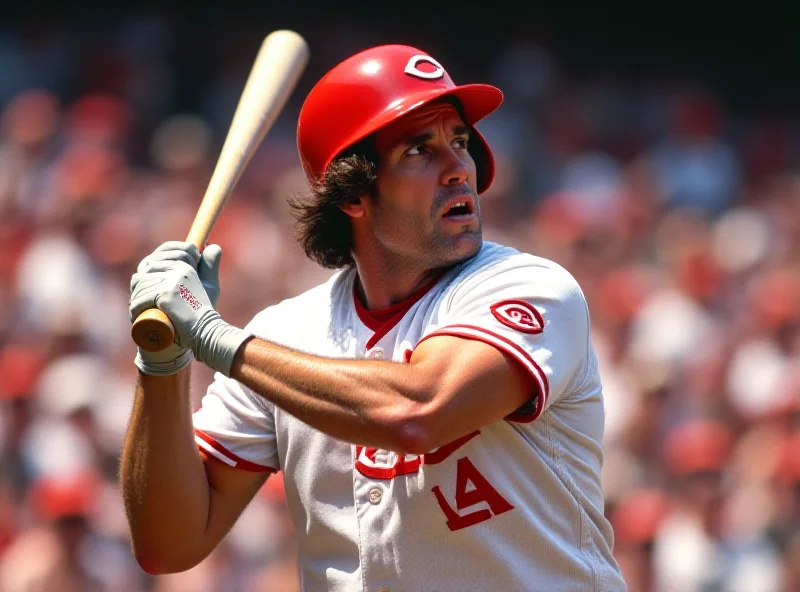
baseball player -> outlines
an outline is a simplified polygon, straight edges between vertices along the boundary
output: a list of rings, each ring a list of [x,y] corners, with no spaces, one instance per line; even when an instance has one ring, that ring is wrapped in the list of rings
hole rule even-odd
[[[479,195],[492,184],[493,154],[474,124],[501,106],[502,92],[486,84],[456,86],[440,63],[419,49],[391,44],[362,51],[331,69],[310,92],[299,115],[298,148],[311,187],[308,199],[295,205],[304,251],[323,266],[339,269],[326,283],[261,311],[243,330],[226,323],[214,308],[219,291],[220,248],[211,244],[201,253],[189,243],[167,242],[142,261],[131,283],[130,317],[157,305],[176,326],[176,343],[163,353],[138,352],[139,381],[122,459],[121,480],[136,558],[150,574],[184,570],[198,563],[216,546],[271,473],[283,471],[287,501],[298,535],[301,586],[307,591],[620,591],[626,588],[612,553],[613,533],[605,517],[601,475],[604,417],[603,398],[585,298],[573,277],[556,263],[482,240]],[[193,358],[217,371],[197,412],[190,411],[188,366]]]

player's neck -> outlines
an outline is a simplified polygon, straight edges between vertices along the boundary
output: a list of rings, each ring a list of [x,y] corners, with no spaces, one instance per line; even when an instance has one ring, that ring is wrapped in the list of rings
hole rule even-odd
[[[413,270],[401,271],[382,265],[371,265],[366,262],[357,261],[358,275],[358,284],[356,288],[361,301],[367,309],[374,310],[386,308],[404,300],[432,282],[442,274],[443,269]]]

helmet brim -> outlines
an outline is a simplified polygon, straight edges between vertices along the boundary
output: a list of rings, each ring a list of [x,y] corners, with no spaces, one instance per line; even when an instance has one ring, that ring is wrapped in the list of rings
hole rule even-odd
[[[485,191],[491,183],[494,173],[494,163],[491,152],[484,137],[474,128],[475,124],[496,110],[503,103],[503,93],[495,86],[484,84],[467,84],[450,88],[419,92],[405,97],[374,117],[368,120],[343,141],[338,153],[343,153],[350,147],[398,119],[430,103],[452,95],[459,101],[466,124],[474,129],[479,149],[484,154],[476,155],[481,161],[475,163],[479,168],[478,193]]]

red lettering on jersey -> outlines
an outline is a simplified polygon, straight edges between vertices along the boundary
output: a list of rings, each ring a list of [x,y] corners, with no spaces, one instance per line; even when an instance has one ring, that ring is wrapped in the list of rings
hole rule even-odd
[[[446,524],[451,531],[459,530],[484,521],[508,511],[514,508],[488,481],[477,469],[466,456],[457,461],[456,490],[455,496],[456,511],[451,507],[445,498],[438,485],[431,489],[447,519]],[[489,507],[478,510],[465,514],[459,514],[456,510],[461,510],[474,506],[481,502],[486,502]],[[467,489],[471,483],[472,489]]]
[[[544,328],[544,321],[539,311],[531,304],[523,300],[505,300],[490,306],[491,312],[496,319],[503,324],[511,328],[524,333],[533,334],[541,333]]]
[[[420,465],[433,465],[442,462],[458,449],[481,432],[477,430],[440,447],[432,452],[410,458],[403,454],[391,455],[394,464],[388,465],[376,465],[376,454],[380,449],[356,445],[356,454],[355,467],[359,472],[368,477],[378,479],[392,479],[398,476],[418,472]]]
[[[356,458],[355,467],[359,472],[368,477],[378,479],[392,479],[398,476],[417,472],[421,461],[421,457],[416,457],[409,459],[403,454],[397,455],[394,460],[394,464],[386,466],[378,466],[374,464],[366,464],[365,459],[375,464],[375,456],[379,449],[370,447],[356,446]]]

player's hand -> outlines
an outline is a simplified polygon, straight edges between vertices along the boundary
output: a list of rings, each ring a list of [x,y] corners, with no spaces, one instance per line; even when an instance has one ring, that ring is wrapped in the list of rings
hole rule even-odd
[[[150,308],[158,308],[167,314],[176,331],[176,343],[187,349],[191,349],[191,330],[203,314],[214,309],[211,298],[198,273],[202,257],[196,246],[191,243],[172,241],[161,245],[150,255],[141,261],[131,281],[130,315],[133,321],[143,311]],[[204,274],[213,293],[219,294],[218,269],[221,251],[218,246],[212,246],[205,250],[210,251],[203,266]]]
[[[221,249],[216,245],[208,245],[201,256],[195,246],[188,243],[169,242],[162,245],[152,254],[142,261],[131,283],[130,313],[132,321],[145,309],[157,307],[167,315],[175,328],[176,344],[194,353],[195,358],[217,370],[228,373],[236,350],[248,335],[224,322],[214,308],[214,304],[219,295],[219,269],[221,258]]]
[[[164,266],[167,261],[182,261],[194,266],[199,258],[196,248],[185,243],[175,243],[164,243],[150,255],[141,261],[131,280],[129,310],[132,323],[144,309],[155,307],[153,301],[146,297],[150,288],[158,285],[162,278],[164,272],[156,271]],[[144,373],[154,375],[168,375],[176,373],[190,364],[193,356],[191,350],[182,347],[175,342],[164,350],[153,352],[138,348],[135,364]]]
[[[218,268],[221,251],[217,246],[207,250],[201,257],[196,247],[190,243],[176,242],[169,242],[163,244],[141,262],[131,281],[131,296],[129,313],[132,321],[145,309],[154,307],[154,302],[149,297],[154,288],[164,279],[166,267],[175,262],[182,262],[193,267],[197,266],[203,271],[207,281],[203,282],[210,300],[214,304],[219,296]],[[189,364],[192,359],[191,350],[174,343],[164,350],[152,352],[139,348],[134,362],[142,372],[155,375],[165,375],[174,374]]]

